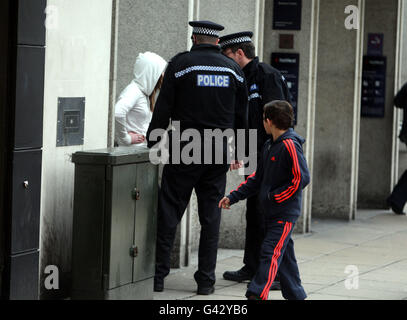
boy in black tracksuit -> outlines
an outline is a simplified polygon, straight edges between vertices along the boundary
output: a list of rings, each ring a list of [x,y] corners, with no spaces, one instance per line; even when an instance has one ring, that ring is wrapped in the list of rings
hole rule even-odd
[[[279,270],[281,289],[284,298],[292,300],[302,300],[306,298],[306,294],[301,284],[298,268],[294,252],[294,245],[291,236],[294,226],[301,212],[302,190],[309,184],[310,179],[306,161],[303,154],[302,144],[306,141],[291,129],[293,118],[293,109],[287,101],[274,101],[264,106],[264,126],[267,133],[273,135],[273,140],[269,140],[265,143],[257,171],[228,196],[220,201],[219,206],[225,209],[229,209],[231,205],[245,199],[254,194],[259,193],[259,202],[265,215],[266,223],[266,235],[262,247],[260,265],[247,290],[246,297],[250,299],[260,299],[267,300],[270,288]]]

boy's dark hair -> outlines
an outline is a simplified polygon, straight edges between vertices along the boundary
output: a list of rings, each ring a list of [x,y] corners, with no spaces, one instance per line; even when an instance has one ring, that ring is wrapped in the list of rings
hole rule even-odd
[[[281,130],[287,130],[293,126],[294,117],[294,113],[293,108],[289,102],[280,100],[276,100],[269,103],[264,106],[264,118],[271,120],[276,127]]]
[[[251,42],[247,42],[243,43],[240,43],[228,46],[222,49],[224,51],[229,48],[230,48],[233,53],[240,49],[244,52],[245,56],[249,59],[253,59],[256,57],[255,52],[255,47],[253,43]]]

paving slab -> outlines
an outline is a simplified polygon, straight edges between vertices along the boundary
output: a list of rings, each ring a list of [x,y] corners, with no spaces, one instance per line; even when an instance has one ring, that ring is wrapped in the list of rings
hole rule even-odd
[[[390,211],[376,210],[362,210],[358,212],[356,221],[349,222],[338,220],[312,219],[312,232],[305,235],[297,234],[293,235],[297,259],[304,288],[310,300],[407,300],[407,217],[394,215]],[[245,300],[245,294],[247,287],[247,281],[241,284],[225,280],[221,277],[225,271],[241,269],[244,254],[243,250],[219,249],[216,273],[217,280],[214,294],[209,296],[197,296],[196,291],[196,284],[192,276],[197,268],[198,260],[196,251],[192,254],[190,267],[172,270],[166,279],[164,293],[154,293],[154,300]],[[271,291],[268,300],[284,300],[280,292]],[[357,273],[346,273],[348,266],[357,266]],[[357,288],[349,287],[349,283],[353,284],[357,283]]]
[[[366,299],[383,300],[397,300],[401,299],[406,295],[403,290],[395,291],[384,291],[382,287],[377,284],[374,286],[367,286],[367,283],[359,282],[359,287],[356,289],[347,289],[344,283],[339,283],[333,286],[328,287],[320,290],[315,293],[325,295],[336,295],[362,300]]]

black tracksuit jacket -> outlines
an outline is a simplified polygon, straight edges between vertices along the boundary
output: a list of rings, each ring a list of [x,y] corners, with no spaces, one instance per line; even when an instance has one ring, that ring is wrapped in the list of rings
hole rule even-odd
[[[261,158],[259,162],[257,171],[253,174],[235,190],[228,196],[232,204],[256,194],[259,193],[259,201],[261,208],[264,212],[266,220],[277,219],[295,223],[301,213],[302,191],[310,182],[310,177],[306,161],[303,154],[302,146],[305,140],[296,133],[291,128],[274,142],[268,140],[264,145]]]

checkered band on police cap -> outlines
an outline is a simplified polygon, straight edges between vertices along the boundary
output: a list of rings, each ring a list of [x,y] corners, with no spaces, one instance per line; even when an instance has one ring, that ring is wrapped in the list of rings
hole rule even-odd
[[[219,37],[220,32],[217,30],[207,28],[199,27],[194,27],[193,30],[193,34],[204,35],[216,37]]]
[[[219,38],[220,33],[224,28],[224,27],[218,24],[214,23],[210,21],[193,21],[189,22],[189,25],[193,27],[193,32],[191,33],[198,35],[203,35],[215,37]]]
[[[223,48],[237,44],[243,43],[252,42],[252,39],[253,33],[249,31],[245,32],[241,32],[224,36],[220,38],[219,45]]]

